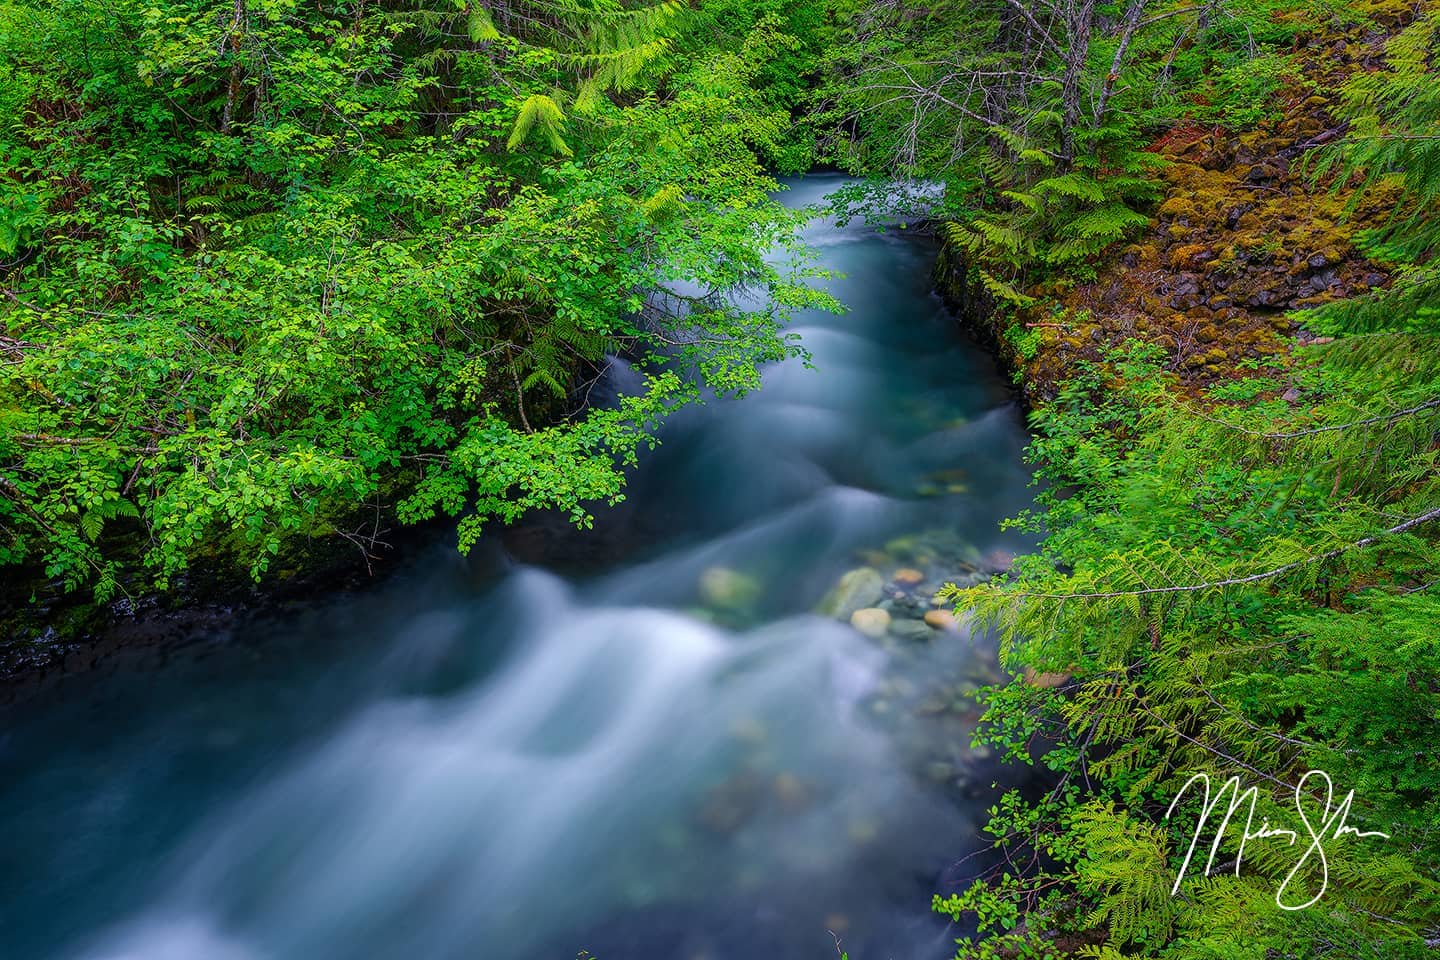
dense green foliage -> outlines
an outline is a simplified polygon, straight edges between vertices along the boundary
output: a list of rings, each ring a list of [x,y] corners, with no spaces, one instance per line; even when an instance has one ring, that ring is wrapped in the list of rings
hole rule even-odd
[[[1001,303],[1029,304],[1025,288],[1038,280],[1090,276],[1099,253],[1148,223],[1148,205],[1158,196],[1155,175],[1162,160],[1146,146],[1173,123],[1242,124],[1264,116],[1287,61],[1280,51],[1295,31],[1272,15],[1299,5],[1281,0],[1230,0],[1212,3],[1074,0],[1037,4],[1009,0],[929,4],[866,4],[852,17],[849,40],[834,56],[835,76],[826,107],[842,120],[826,143],[842,166],[939,183],[944,192],[925,191],[933,215],[946,221],[946,236],[966,260],[973,280]]]
[[[999,627],[1006,663],[1069,676],[1058,691],[1017,682],[988,691],[986,741],[1057,773],[1056,788],[1034,804],[1009,794],[993,811],[989,827],[1011,864],[936,905],[943,913],[979,917],[986,936],[961,948],[962,957],[1054,956],[1063,941],[1087,956],[1397,958],[1431,956],[1440,933],[1440,764],[1430,746],[1440,728],[1440,548],[1434,536],[1440,520],[1440,289],[1431,280],[1440,245],[1440,168],[1434,164],[1440,71],[1433,14],[1391,40],[1386,70],[1357,74],[1343,92],[1353,131],[1321,164],[1372,185],[1399,179],[1406,202],[1369,243],[1398,268],[1395,289],[1332,304],[1301,319],[1336,337],[1255,369],[1251,382],[1228,383],[1199,402],[1180,400],[1155,351],[1136,345],[1075,373],[1057,402],[1037,412],[1033,458],[1050,484],[1024,524],[1045,535],[1042,551],[1021,561],[1007,581],[953,594],[958,606]],[[1168,816],[1171,804],[1198,772],[1257,786],[1254,821],[1301,830],[1296,846],[1270,836],[1241,844],[1248,800],[1219,844],[1212,876],[1204,866],[1226,805],[1212,817],[1176,895],[1170,895],[1201,813],[1197,788]],[[1315,856],[1286,884],[1310,839],[1296,809],[1299,784],[1310,769],[1330,774],[1335,802],[1354,790],[1348,825],[1389,838],[1324,835],[1325,865]],[[1303,809],[1316,825],[1330,801],[1314,777],[1306,781]]]
[[[491,523],[554,507],[586,525],[591,505],[621,498],[625,470],[677,405],[755,387],[760,364],[798,351],[782,328],[789,310],[830,302],[807,287],[807,270],[767,262],[799,217],[773,203],[771,173],[823,161],[893,180],[851,194],[855,207],[931,213],[973,281],[1004,309],[1031,306],[1047,289],[1092,278],[1102,255],[1147,225],[1160,189],[1154,140],[1178,125],[1241,129],[1268,119],[1296,57],[1297,9],[1324,18],[1329,5],[1281,0],[938,0],[934,3],[776,0],[545,0],[301,3],[296,0],[0,0],[0,566],[38,566],[57,587],[99,595],[168,584],[201,558],[233,559],[258,578],[294,538],[343,535],[366,547],[369,516],[457,517],[462,548]],[[1046,486],[1023,525],[1044,541],[1001,582],[952,594],[958,608],[998,629],[1007,666],[1067,676],[1059,689],[1019,681],[986,691],[985,741],[1053,772],[1056,786],[1036,802],[1008,793],[989,817],[1006,865],[935,908],[982,927],[961,957],[1422,957],[1440,940],[1440,637],[1440,468],[1440,16],[1431,13],[1392,38],[1383,62],[1350,78],[1340,97],[1348,135],[1314,157],[1317,178],[1397,191],[1396,215],[1361,241],[1395,278],[1390,288],[1307,312],[1304,326],[1329,338],[1185,400],[1153,347],[1132,344],[1082,367],[1035,417],[1033,459]],[[1329,883],[1315,906],[1287,911],[1275,900],[1302,850],[1229,832],[1205,878],[1208,835],[1175,896],[1198,800],[1168,809],[1194,773],[1257,784],[1255,821],[1295,824],[1295,785],[1314,768],[1354,795],[1350,824],[1389,838],[1333,838],[1289,887],[1291,904]],[[634,358],[647,389],[612,406],[587,407],[585,393],[614,353]]]
[[[772,201],[767,165],[804,163],[805,147],[787,138],[805,42],[790,33],[791,5],[565,0],[298,3],[293,0],[121,0],[111,3],[0,3],[0,267],[4,376],[0,383],[0,564],[38,564],[67,590],[90,584],[98,596],[169,581],[199,557],[237,558],[257,577],[289,538],[341,533],[364,545],[365,515],[395,508],[403,521],[459,514],[462,547],[489,521],[554,506],[587,523],[587,504],[620,499],[624,467],[664,413],[709,391],[738,392],[756,385],[757,364],[797,350],[780,328],[789,309],[824,301],[806,288],[803,265],[776,269],[762,255],[789,240],[794,217]],[[612,409],[583,409],[583,392],[610,353],[624,351],[647,373],[647,390]],[[727,294],[750,289],[742,310]]]

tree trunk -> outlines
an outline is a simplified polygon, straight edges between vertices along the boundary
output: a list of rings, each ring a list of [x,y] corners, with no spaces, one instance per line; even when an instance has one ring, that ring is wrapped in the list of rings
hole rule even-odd
[[[1063,58],[1065,66],[1062,82],[1063,123],[1062,132],[1062,158],[1067,169],[1074,161],[1076,150],[1076,135],[1082,111],[1081,87],[1094,25],[1095,0],[1072,0],[1065,7],[1065,35],[1066,45]]]
[[[1123,68],[1125,58],[1136,31],[1140,24],[1148,0],[1132,0],[1125,14],[1122,33],[1109,71],[1106,77],[1095,111],[1095,124],[1097,128],[1103,124],[1105,113],[1115,85]]]
[[[232,60],[225,104],[222,113],[220,132],[226,134],[230,132],[235,106],[240,94],[243,72],[242,61],[240,55],[246,17],[246,7],[245,0],[235,0],[229,33],[228,44]]]

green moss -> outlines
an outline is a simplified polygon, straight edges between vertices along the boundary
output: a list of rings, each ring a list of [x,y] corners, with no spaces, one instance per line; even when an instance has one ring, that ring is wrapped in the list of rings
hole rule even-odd
[[[1156,213],[1162,218],[1186,218],[1196,216],[1197,212],[1194,202],[1184,196],[1174,196],[1164,202]]]

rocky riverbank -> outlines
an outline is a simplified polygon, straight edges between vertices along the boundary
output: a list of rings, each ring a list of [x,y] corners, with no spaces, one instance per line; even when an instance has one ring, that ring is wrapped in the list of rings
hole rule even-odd
[[[317,595],[340,595],[365,587],[391,571],[397,558],[435,536],[433,531],[407,530],[378,556],[361,554],[348,545],[331,540],[306,542],[286,555],[275,576],[258,585],[231,567],[194,568],[167,593],[150,592],[98,604],[83,594],[49,594],[46,600],[30,599],[19,579],[6,592],[0,622],[0,705],[22,701],[68,676],[90,672],[126,660],[156,667],[203,637],[222,639],[246,622],[311,603]]]

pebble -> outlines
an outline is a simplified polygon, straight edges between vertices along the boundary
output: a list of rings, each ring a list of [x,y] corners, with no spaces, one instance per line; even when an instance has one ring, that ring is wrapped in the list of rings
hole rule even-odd
[[[853,627],[867,636],[874,638],[879,638],[885,635],[891,623],[891,615],[886,611],[876,607],[869,607],[855,610],[850,617],[850,622]]]
[[[923,619],[925,624],[936,630],[953,631],[958,631],[959,625],[953,613],[948,610],[936,609],[925,613]]]
[[[922,571],[908,567],[898,569],[893,575],[892,579],[895,583],[903,585],[913,585],[922,582],[926,577]]]
[[[854,612],[871,606],[883,596],[885,583],[879,571],[870,567],[862,567],[846,572],[816,608],[818,613],[838,619],[849,619]]]

